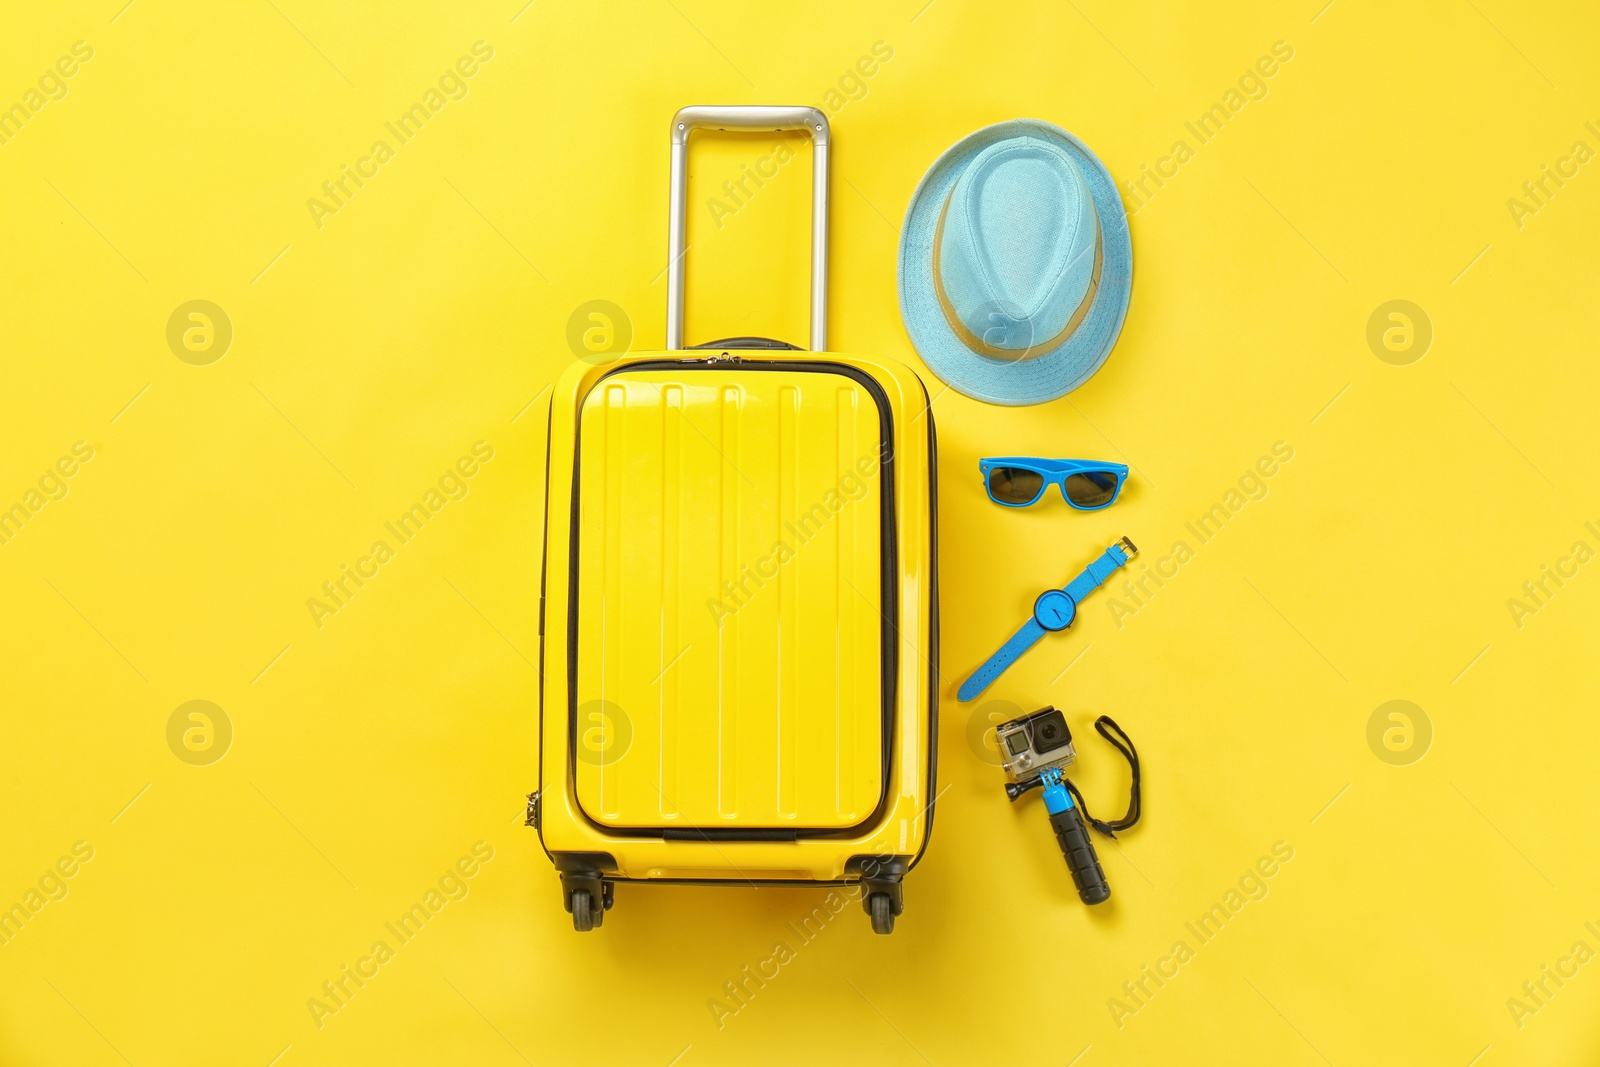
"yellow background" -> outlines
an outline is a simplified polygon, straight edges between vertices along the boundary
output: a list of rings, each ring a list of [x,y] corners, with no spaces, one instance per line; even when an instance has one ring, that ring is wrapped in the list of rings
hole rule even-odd
[[[7,1064],[792,1063],[1582,1063],[1600,1058],[1600,967],[1590,961],[1519,1025],[1506,1003],[1600,927],[1592,716],[1600,577],[1587,565],[1519,628],[1506,603],[1600,521],[1593,305],[1600,180],[1583,169],[1519,227],[1506,202],[1581,139],[1596,147],[1595,15],[1574,4],[1309,2],[1279,5],[832,3],[789,14],[708,0],[361,5],[101,0],[14,8],[0,43],[0,103],[16,102],[79,39],[95,54],[1,151],[0,506],[11,507],[80,439],[95,454],[0,552],[4,722],[0,907],[20,901],[78,840],[95,854],[0,952],[0,1061]],[[944,690],[938,819],[895,935],[876,938],[854,908],[802,947],[787,926],[821,903],[823,891],[622,887],[601,931],[576,936],[521,804],[535,783],[537,620],[545,388],[572,359],[567,318],[595,298],[625,308],[639,349],[663,344],[667,119],[683,103],[822,103],[879,40],[894,52],[834,113],[832,348],[916,359],[897,317],[898,224],[917,179],[944,147],[980,125],[1021,115],[1056,121],[1091,144],[1123,183],[1188,139],[1195,154],[1132,220],[1137,276],[1127,326],[1107,366],[1068,399],[1016,411],[940,390]],[[1077,777],[1098,814],[1121,811],[1127,770],[1088,724],[1108,712],[1131,732],[1146,761],[1146,821],[1103,854],[1115,897],[1094,912],[1077,903],[1037,799],[1012,808],[976,750],[954,687],[1023,620],[1034,597],[1126,532],[1152,565],[1279,440],[1295,457],[1136,613],[1113,621],[1109,589],[999,681],[992,699],[1066,710],[1082,750]],[[717,227],[705,200],[771,144],[708,137],[695,152],[688,335],[803,335],[808,154]],[[974,462],[997,452],[1127,459],[1136,474],[1113,509],[1002,511],[984,500]],[[453,500],[320,629],[306,605],[479,440],[495,452]],[[494,57],[320,229],[306,205],[480,39]],[[495,850],[452,902],[319,1029],[307,1005],[480,840]],[[1435,337],[1421,361],[1394,367],[1367,347],[1367,318],[1391,298],[1425,308]],[[221,305],[236,333],[223,359],[196,367],[168,349],[167,318],[193,298]],[[235,733],[221,761],[192,767],[167,747],[168,717],[196,698],[222,707]],[[1396,767],[1368,747],[1368,718],[1395,698],[1423,708],[1434,737],[1422,760]],[[1281,39],[1295,54],[1208,145],[1184,130]],[[1295,853],[1208,945],[1185,930],[1280,840]],[[720,1028],[708,1003],[783,939],[795,957]],[[1120,1025],[1108,1002],[1183,939],[1195,956]]]

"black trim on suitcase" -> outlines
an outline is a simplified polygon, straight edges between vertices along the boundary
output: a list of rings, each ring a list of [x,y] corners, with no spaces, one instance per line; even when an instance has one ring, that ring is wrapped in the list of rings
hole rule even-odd
[[[664,827],[659,834],[664,840],[695,841],[713,842],[718,841],[738,841],[793,842],[799,839],[798,829],[777,828],[769,829],[751,828],[743,830],[724,828]]]
[[[695,840],[762,841],[855,836],[878,822],[888,806],[892,762],[898,665],[896,638],[898,631],[898,543],[895,510],[893,423],[887,395],[880,384],[867,373],[842,363],[811,360],[757,359],[726,355],[701,359],[651,359],[627,364],[602,374],[576,403],[580,413],[589,393],[613,374],[636,371],[730,369],[833,373],[848,377],[862,385],[873,398],[880,415],[881,538],[885,546],[880,562],[882,617],[882,742],[879,801],[871,814],[858,825],[840,828],[755,827],[620,827],[597,822],[584,810],[575,786],[572,791],[575,806],[589,824],[609,836]],[[581,433],[574,442],[573,479],[569,541],[568,670],[568,770],[570,782],[576,735],[577,684]]]
[[[931,401],[924,384],[925,416],[928,421],[930,522],[929,526],[930,554],[929,652],[929,749],[927,818],[921,847],[907,866],[907,871],[920,861],[930,842],[937,797],[937,764],[941,678],[939,673],[940,643],[938,527],[938,476],[937,436]]]

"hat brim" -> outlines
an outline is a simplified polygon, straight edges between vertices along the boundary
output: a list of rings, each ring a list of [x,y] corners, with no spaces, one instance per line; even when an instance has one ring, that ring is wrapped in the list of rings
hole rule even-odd
[[[1113,178],[1098,157],[1069,132],[1041,120],[1017,119],[985,127],[957,141],[934,162],[911,197],[901,237],[898,270],[901,315],[914,347],[929,369],[950,387],[972,398],[999,405],[1020,406],[1055,400],[1080,386],[1105,362],[1120,332],[1131,298],[1132,257],[1129,224]],[[1058,346],[1016,361],[993,360],[970,349],[952,329],[939,303],[934,278],[934,245],[942,207],[957,179],[980,151],[999,141],[1026,137],[1047,140],[1069,152],[1077,161],[1091,191],[1101,230],[1101,274],[1091,305],[1076,329]]]

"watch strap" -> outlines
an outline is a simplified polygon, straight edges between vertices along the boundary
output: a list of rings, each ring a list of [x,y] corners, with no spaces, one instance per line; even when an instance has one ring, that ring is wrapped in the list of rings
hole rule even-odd
[[[1109,547],[1102,555],[1094,560],[1075,578],[1063,590],[1077,603],[1081,603],[1087,595],[1102,584],[1118,569],[1126,564],[1130,556],[1119,542]]]
[[[1048,632],[1035,616],[1030,618],[1010,639],[964,682],[958,691],[958,700],[964,702],[972,700],[982,692],[1009,666]],[[1126,565],[1137,550],[1128,537],[1122,537],[1093,561],[1062,590],[1076,605],[1081,604],[1087,595],[1102,584],[1118,569]]]
[[[1031,617],[1020,629],[972,675],[963,683],[958,692],[958,700],[964,702],[972,700],[991,684],[1012,663],[1042,638],[1047,631],[1035,618]]]

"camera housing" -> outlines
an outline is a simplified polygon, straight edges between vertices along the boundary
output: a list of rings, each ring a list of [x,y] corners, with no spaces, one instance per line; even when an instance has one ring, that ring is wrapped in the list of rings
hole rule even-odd
[[[1064,714],[1051,705],[1035,712],[1001,724],[996,729],[996,743],[1002,759],[1002,765],[1009,782],[1018,783],[1035,779],[1042,770],[1051,767],[1065,769],[1075,760],[1076,752]]]

